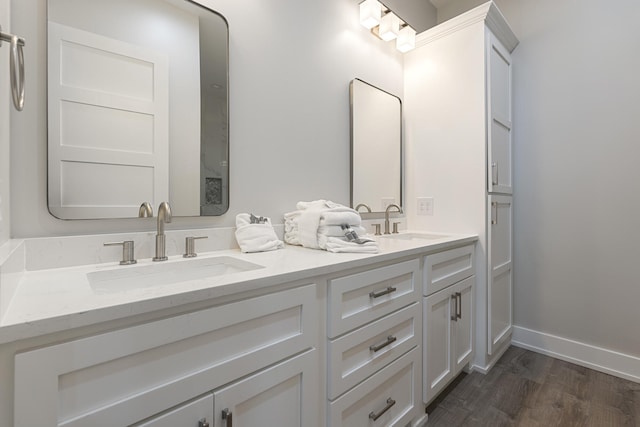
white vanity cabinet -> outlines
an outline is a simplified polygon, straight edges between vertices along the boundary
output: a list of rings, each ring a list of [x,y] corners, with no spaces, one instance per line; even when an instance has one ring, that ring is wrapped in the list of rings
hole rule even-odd
[[[423,339],[423,401],[427,404],[432,401],[461,370],[472,361],[474,347],[473,343],[475,264],[474,247],[471,245],[425,256],[423,278],[425,294],[423,309],[424,322]]]
[[[405,54],[405,83],[404,102],[407,155],[407,193],[409,200],[419,197],[434,197],[436,207],[432,216],[419,216],[410,212],[408,222],[411,227],[439,232],[462,229],[479,234],[479,243],[476,250],[477,266],[475,321],[476,350],[473,365],[482,371],[489,370],[508,346],[511,334],[511,289],[510,266],[502,264],[503,253],[511,249],[512,231],[510,222],[501,221],[498,232],[491,222],[491,213],[497,206],[492,204],[500,196],[499,214],[510,204],[513,191],[512,172],[512,104],[511,53],[519,42],[494,3],[488,2],[417,35],[416,49]],[[502,259],[499,264],[493,263],[496,258]]]
[[[419,259],[411,260],[371,269],[361,272],[329,280],[328,297],[328,373],[327,390],[329,402],[328,424],[332,427],[385,426],[405,426],[420,414],[421,348],[422,327],[421,323]]]
[[[153,426],[174,425],[197,426],[204,417],[211,426],[232,426],[231,420],[223,419],[223,410],[228,409],[239,425],[266,425],[243,420],[286,420],[271,425],[302,426],[304,419],[318,419],[318,383],[317,334],[313,329],[318,317],[316,284],[303,286],[114,331],[18,353],[15,357],[14,426],[62,426],[66,427],[144,425]]]

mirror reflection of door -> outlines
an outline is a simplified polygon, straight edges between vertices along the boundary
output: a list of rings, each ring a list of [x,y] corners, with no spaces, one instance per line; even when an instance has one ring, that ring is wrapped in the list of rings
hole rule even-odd
[[[113,218],[137,217],[140,204],[147,201],[155,208],[163,201],[169,201],[175,216],[222,215],[228,208],[228,26],[222,16],[196,3],[183,0],[48,0],[48,81],[49,209],[54,216],[64,219]]]
[[[351,114],[351,197],[352,207],[365,203],[374,212],[383,212],[389,204],[402,205],[402,194],[401,99],[359,79],[353,79],[350,84]]]

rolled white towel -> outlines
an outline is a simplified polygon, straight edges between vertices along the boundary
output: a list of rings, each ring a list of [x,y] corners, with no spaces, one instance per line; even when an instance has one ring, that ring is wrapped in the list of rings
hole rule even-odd
[[[284,244],[277,236],[269,218],[265,218],[266,222],[261,224],[251,224],[250,218],[250,214],[244,213],[236,215],[236,230],[235,235],[242,252],[248,253],[270,251],[283,248]]]

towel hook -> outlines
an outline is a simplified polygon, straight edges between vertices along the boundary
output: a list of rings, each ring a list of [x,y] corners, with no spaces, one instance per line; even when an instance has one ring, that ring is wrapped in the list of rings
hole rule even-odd
[[[24,87],[25,81],[24,58],[23,48],[25,44],[25,40],[18,36],[2,32],[2,28],[0,26],[0,46],[2,45],[2,41],[10,42],[10,79],[13,102],[16,110],[21,111],[23,110],[24,102]]]

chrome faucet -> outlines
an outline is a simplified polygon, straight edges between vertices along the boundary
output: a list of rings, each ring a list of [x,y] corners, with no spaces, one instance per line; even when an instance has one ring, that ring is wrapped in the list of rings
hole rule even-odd
[[[357,205],[354,210],[359,212],[359,210],[362,206],[363,207],[370,213],[373,211],[371,209],[367,204],[361,203]]]
[[[165,261],[169,258],[166,255],[165,235],[164,230],[164,224],[172,222],[172,216],[170,206],[167,202],[163,202],[158,206],[157,221],[156,250],[156,253],[152,260],[155,261]]]
[[[153,209],[149,202],[144,202],[140,205],[139,210],[138,217],[141,218],[149,217],[153,217]]]
[[[403,213],[403,211],[401,207],[400,207],[396,204],[391,204],[389,205],[388,205],[385,211],[385,225],[384,234],[391,234],[389,230],[389,219],[390,209],[392,208],[396,208],[398,213]]]

